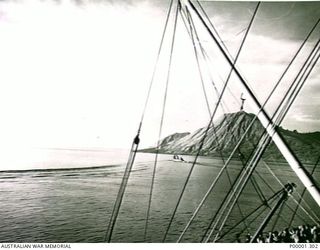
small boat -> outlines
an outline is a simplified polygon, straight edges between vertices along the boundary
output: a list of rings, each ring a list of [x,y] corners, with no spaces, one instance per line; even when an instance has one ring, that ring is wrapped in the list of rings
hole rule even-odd
[[[184,162],[184,160],[181,156],[177,155],[174,155],[173,157],[173,161],[182,162]]]

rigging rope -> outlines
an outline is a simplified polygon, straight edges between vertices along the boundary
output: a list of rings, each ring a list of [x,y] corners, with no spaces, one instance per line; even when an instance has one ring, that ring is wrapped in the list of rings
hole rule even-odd
[[[218,211],[220,211],[229,195],[230,195],[231,191],[234,192],[233,188],[232,190],[231,188],[226,195],[219,208]],[[207,233],[210,229],[218,214],[217,212],[214,217],[212,219],[210,224],[209,224],[205,234],[203,237],[204,237],[206,236]],[[240,175],[243,174],[244,170],[245,172],[248,171],[244,168],[243,167],[243,171],[239,173],[237,177],[236,177],[236,181],[234,183],[235,186],[237,181],[239,181],[239,177],[241,182],[244,177],[244,174],[240,179]],[[220,221],[220,217],[223,215],[220,215],[219,219]],[[203,242],[204,238],[202,240]]]
[[[175,39],[175,34],[177,25],[177,21],[179,5],[179,1],[178,1],[175,13],[174,22],[173,34],[172,36],[170,53],[168,67],[166,82],[165,90],[162,108],[162,112],[159,130],[158,140],[157,144],[157,148],[155,156],[154,166],[153,167],[151,183],[147,211],[145,228],[144,235],[144,242],[146,239],[150,213],[154,184],[155,178],[158,159],[160,144],[160,142],[162,134],[162,130],[165,112],[167,96],[170,78],[170,72],[171,68],[173,51],[174,47]]]
[[[289,68],[296,57],[297,55],[300,51],[304,45],[306,41],[309,37],[317,25],[319,21],[318,19],[318,22],[317,22],[309,33],[305,41],[303,42],[295,55],[286,69],[284,73],[283,73],[275,87],[277,87],[279,83],[282,79],[285,73],[287,72],[288,68]],[[270,97],[274,90],[270,93],[270,94],[266,101],[268,101]],[[252,123],[253,125],[253,122]]]
[[[121,184],[120,187],[116,203],[114,207],[109,225],[109,226],[106,238],[109,242],[111,239],[112,233],[121,204],[123,196],[128,180],[135,157],[138,148],[139,142],[139,137],[140,131],[142,124],[143,119],[145,110],[149,97],[149,95],[150,91],[148,91],[147,101],[146,102],[141,120],[138,131],[137,136],[136,136],[132,145],[129,157],[123,179]]]
[[[274,190],[269,183],[265,181],[263,177],[258,173],[258,171],[255,172],[257,175],[266,185],[272,192],[276,192]],[[307,224],[305,220],[305,219],[298,215],[299,218],[306,224]],[[290,210],[294,210],[287,204],[285,204],[287,208],[289,208]],[[292,198],[294,199],[293,195]]]
[[[258,184],[258,183],[255,179],[253,175],[252,175],[250,179],[252,182],[252,184],[256,191],[258,195],[262,202],[266,200],[266,199],[261,189]]]
[[[193,171],[198,158],[199,157],[206,138],[209,130],[211,126],[214,116],[217,110],[217,108],[221,100],[223,94],[225,90],[225,85],[220,95],[219,99],[217,103],[214,111],[210,119],[208,126],[207,126],[203,136],[201,139],[199,147],[196,155],[188,174],[185,182],[182,189],[178,199],[178,201],[174,208],[173,213],[170,219],[169,223],[167,227],[164,235],[163,242],[164,242],[166,238],[174,218],[183,196],[185,190],[190,178]]]
[[[297,191],[296,193],[300,199],[300,200],[299,204],[302,201],[308,208],[315,218],[316,220],[320,221],[320,218],[316,215],[308,204],[302,197],[302,195],[301,197]],[[268,165],[267,163],[263,161],[264,164],[273,177],[277,180],[280,185],[280,186],[284,187],[283,181],[282,183],[280,179],[279,179]],[[297,201],[293,196],[293,200],[294,199],[296,203]],[[298,206],[302,206],[302,207],[304,206],[300,205]]]
[[[207,56],[207,55],[204,50],[198,36],[195,28],[194,27],[194,31],[203,57],[206,62]],[[261,199],[265,199],[265,197],[263,197],[263,194],[259,187],[257,183],[254,183],[254,180],[251,180],[253,184],[253,186],[255,190],[258,194]],[[209,75],[212,83],[216,92],[217,92],[217,95],[219,95],[219,93],[212,79],[210,72],[210,70],[208,70]],[[230,183],[230,178],[227,167],[225,170]],[[237,202],[237,206],[239,210],[241,216],[243,216],[242,213],[240,206],[239,206]],[[251,21],[253,20],[254,16],[256,13],[257,9],[259,6],[259,4],[258,4],[254,13]],[[249,26],[242,31],[247,30],[248,33],[251,25],[252,24],[249,24]],[[193,45],[195,49],[196,47],[195,42],[193,37],[192,35]],[[222,107],[225,118],[225,112],[223,107],[223,103],[221,103],[221,107]],[[237,102],[238,101],[230,90],[228,89]],[[179,242],[181,237],[182,237],[185,232],[184,230],[178,241]],[[233,131],[231,131],[231,137],[235,138],[234,137]],[[192,31],[192,27],[189,20],[190,28],[191,32]],[[220,149],[219,152],[222,158],[222,153]],[[242,155],[239,149],[239,155]],[[243,42],[240,47],[241,48],[243,44]],[[196,56],[198,60],[197,53],[196,55]],[[223,159],[223,164],[225,163]],[[201,72],[199,68],[200,74]],[[241,158],[242,164],[243,162]],[[215,30],[214,26],[213,29]],[[206,67],[208,64],[207,62]],[[188,226],[187,224],[186,229]]]
[[[296,85],[295,90],[297,91],[295,95],[295,98],[301,89],[302,87],[302,85],[300,85],[299,89],[298,87],[298,92],[297,89],[298,85]],[[316,54],[314,54],[314,55],[311,59],[310,63],[307,65],[310,66],[313,59],[314,59]],[[299,79],[301,80],[303,76],[307,71],[307,67],[303,73],[302,77]],[[310,73],[312,69],[312,66],[311,69],[305,78],[305,81],[308,77],[308,76]],[[285,186],[279,181],[281,180],[277,179],[283,187]],[[285,117],[283,116],[287,113],[282,112],[282,116]],[[278,119],[278,123],[282,122],[280,121],[282,120]],[[285,103],[289,104],[289,100]],[[272,175],[276,178],[277,178],[274,174]],[[269,167],[268,169],[271,171],[272,171]],[[287,111],[288,109],[290,107],[287,107]],[[310,211],[312,211],[313,212],[311,208]],[[293,91],[292,96],[294,93]],[[265,161],[264,164],[266,164]],[[297,194],[299,194],[298,192]],[[316,215],[315,217],[317,217]],[[293,100],[292,101],[293,103]]]
[[[273,195],[260,205],[252,211],[246,216],[247,218],[254,214],[257,211],[262,207],[264,206],[263,210],[258,214],[250,221],[249,220],[249,225],[250,225],[259,217],[263,214],[266,209],[272,209],[270,205],[273,201],[271,200],[274,199],[278,198],[281,194],[283,190],[280,190],[276,192],[272,191],[275,193]],[[241,223],[241,221],[239,221],[233,226],[225,232],[219,236],[220,237],[216,240],[221,240],[223,237],[227,235]],[[237,233],[239,234],[240,235],[245,231],[243,230]],[[286,220],[280,216],[281,219],[286,222]],[[261,175],[260,178],[262,178]],[[263,180],[264,182],[264,179]]]
[[[226,88],[228,82],[232,72],[231,70],[228,76],[226,83],[225,83],[218,99],[217,103],[213,112],[209,123],[201,140],[200,145],[194,160],[187,177],[180,194],[178,200],[178,201],[175,207],[167,228],[164,235],[163,241],[165,241],[166,237],[168,233],[174,218],[183,196],[186,187],[188,183],[192,173],[195,165],[200,154],[201,150],[203,146],[209,130],[213,121],[213,119],[216,113],[221,100]],[[243,43],[242,42],[240,49],[238,50],[241,50]],[[234,66],[231,68],[234,69]]]
[[[226,208],[231,201],[233,195],[235,195],[235,197],[226,215],[221,224],[215,237],[214,242],[218,239],[220,233],[227,220],[227,219],[230,215],[235,203],[239,198],[247,182],[254,170],[257,165],[258,162],[266,148],[269,144],[271,140],[271,138],[266,135],[265,143],[260,147],[254,156],[254,157],[249,166],[251,165],[249,172],[244,181],[241,185],[239,189],[240,190],[237,194],[233,193],[231,197],[229,199],[226,206],[225,206]],[[214,226],[209,235],[207,239],[207,241],[209,240],[216,227],[218,222],[216,222],[215,226]],[[218,220],[219,221],[222,217],[221,215]],[[240,184],[239,182],[238,187]]]
[[[269,143],[271,139],[267,134],[263,140],[265,140],[264,141],[261,146],[262,147],[259,147],[257,152],[256,152],[254,157],[251,161],[249,165],[249,166],[252,165],[252,166],[244,182],[241,186],[240,190],[238,194],[233,193],[231,197],[229,199],[226,206],[225,207],[230,203],[233,195],[237,195],[234,197],[236,197],[227,213],[224,220],[223,221],[215,238],[216,240],[217,238],[219,233],[224,225],[234,206],[235,202],[239,197],[249,177],[250,176],[264,151],[266,147]],[[214,231],[215,227],[216,227],[218,222],[217,221],[215,225],[212,229],[207,240],[208,241]],[[222,215],[221,214],[218,220],[219,221],[222,217]],[[240,183],[236,186],[239,187]]]
[[[316,49],[312,50],[315,51],[315,52],[312,57],[308,64],[306,66],[303,73],[298,81],[298,83],[293,90],[290,95],[290,97],[284,105],[285,105],[285,108],[279,116],[279,119],[283,120],[284,115],[285,116],[292,105],[293,104],[293,100],[297,97],[298,94],[301,90],[316,64],[319,59],[320,54],[316,57],[318,52],[320,51],[320,47],[316,48],[320,43],[320,39],[319,39],[315,47]],[[314,60],[313,62],[311,61]],[[308,69],[308,73],[307,71]],[[304,76],[304,80],[303,78]]]
[[[318,21],[311,30],[308,35],[304,42],[303,42],[293,58],[292,59],[290,63],[280,78],[278,82],[275,87],[278,85],[287,71],[298,54],[311,34],[316,27],[319,21],[318,19]],[[268,100],[275,89],[274,87],[274,89],[270,94],[267,100]]]
[[[197,43],[199,47],[202,55],[202,59],[207,63],[203,64],[206,66],[208,77],[209,75],[210,81],[216,93],[218,99],[220,95],[212,76],[211,72],[208,66],[209,65],[211,61],[208,55],[204,49],[201,43],[198,35],[194,25],[192,22],[191,25],[193,24],[193,28],[195,37],[197,40]],[[192,40],[192,36],[191,33],[188,28],[188,26],[186,22],[183,14],[182,11],[180,11],[182,19],[187,29],[189,35]],[[237,103],[240,105],[239,99],[235,97],[233,93],[227,85],[227,89]],[[226,117],[225,114],[226,114],[225,107],[226,105],[222,99],[221,102],[221,108],[225,117]],[[224,81],[220,75],[219,73],[220,80],[221,79],[224,83]],[[196,43],[195,41],[194,41],[193,42],[195,45]]]
[[[248,215],[246,215],[246,218],[248,218],[258,211],[261,207],[264,207],[263,211],[265,211],[268,207],[269,209],[271,208],[269,204],[271,203],[273,199],[277,198],[281,193],[281,190],[272,195],[272,196],[262,203],[257,207],[248,213]],[[219,239],[221,239],[225,236],[227,235],[241,223],[242,222],[241,220],[236,223],[229,229],[227,231],[220,235]],[[249,225],[261,215],[259,213],[254,219],[249,222]],[[242,234],[244,230],[239,233]]]
[[[205,130],[204,133],[203,137],[201,139],[199,147],[196,155],[188,174],[180,194],[177,202],[175,206],[171,217],[169,223],[167,227],[163,238],[163,242],[164,242],[166,238],[174,218],[181,201],[185,190],[193,171],[198,158],[199,157],[206,138],[209,130],[211,127],[213,120],[214,117],[216,113],[220,102],[225,91],[227,85],[225,84],[221,92],[209,122],[208,125]]]
[[[191,40],[192,40],[192,43],[194,50],[196,60],[199,73],[201,83],[203,92],[205,99],[209,115],[209,119],[211,116],[211,112],[209,103],[208,98],[206,92],[204,81],[201,69],[201,67],[197,50],[196,45],[194,39],[194,34],[193,27],[191,23],[190,17],[188,14],[187,18],[188,24],[189,24]],[[180,15],[182,16],[181,4],[180,6],[179,4],[180,8]],[[183,17],[182,19],[184,20]]]
[[[189,24],[190,31],[190,35],[194,49],[196,60],[197,60],[198,68],[201,78],[203,88],[204,92],[205,93],[204,82],[200,65],[199,57],[194,37],[195,36],[199,43],[199,37],[198,36],[190,15],[187,15],[187,19]],[[217,149],[224,165],[225,162],[224,157],[222,154],[221,146],[218,139],[214,125],[212,123],[212,127],[214,135],[213,135],[217,145]],[[177,242],[181,242],[182,238],[189,226],[190,225],[187,225],[184,230],[181,234]],[[228,180],[232,187],[232,183],[231,178],[227,169],[226,168],[226,172]],[[219,93],[215,86],[214,82],[211,78],[211,82],[215,89],[216,90],[217,98],[219,98]],[[238,203],[237,206],[239,210],[240,215],[243,219],[243,213]],[[226,115],[223,107],[223,103],[221,102],[220,104],[223,110],[224,115],[226,118]],[[180,8],[180,13],[184,21],[182,10]],[[234,127],[231,132],[232,136],[234,131]],[[188,28],[186,21],[185,23],[187,30]],[[211,117],[210,108],[209,110],[209,114]],[[245,221],[244,220],[245,227],[247,227],[245,223]],[[205,94],[205,98],[207,98],[206,94]],[[201,43],[198,45],[201,46]],[[208,105],[208,100],[207,103]]]
[[[303,200],[303,201],[306,205],[311,213],[312,213],[314,217],[312,217],[308,211],[300,204],[299,206],[301,206],[303,211],[304,211],[309,218],[314,221],[320,221],[320,220],[317,215],[313,212],[310,206]],[[265,161],[263,161],[264,164],[273,177],[278,181],[281,187],[285,187],[285,186],[275,174]],[[292,195],[291,196],[292,198],[295,203],[297,203],[297,202],[296,198]],[[298,195],[299,197],[299,193],[298,192],[294,192]],[[272,190],[269,184],[268,188]],[[264,180],[261,176],[259,177],[263,180]]]
[[[263,199],[266,199],[262,197],[263,195],[263,194],[260,188],[259,187],[257,188],[254,186],[258,184],[257,183],[254,179],[254,176],[252,176],[251,179],[252,179],[252,183],[255,188],[255,189],[259,196],[262,200],[263,202]],[[272,227],[275,227],[276,223],[276,222],[279,218],[279,217],[284,221],[286,222],[286,220],[281,216],[280,211],[279,213],[276,220],[274,226]],[[283,206],[283,204],[280,209],[281,212]],[[313,213],[313,212],[309,206],[310,211]],[[286,187],[283,185],[282,183],[282,187]],[[295,199],[294,197],[291,198]],[[315,217],[317,218],[316,214]],[[300,194],[298,193],[297,193],[298,195]],[[222,237],[218,238],[221,239],[221,238]],[[307,202],[306,204],[308,205]]]
[[[211,187],[210,186],[209,192],[207,192],[196,209],[191,218],[188,222],[186,226],[180,236],[178,240],[178,242],[181,240],[184,234],[188,228],[191,224],[195,217],[198,213],[200,209],[203,205],[205,201],[211,192],[212,189],[215,185],[218,179],[219,179],[223,172],[225,168],[222,168],[218,174],[218,175],[215,180],[214,184],[211,189]],[[252,25],[254,19],[259,7],[260,3],[261,2],[259,2],[256,7],[253,15],[248,26],[246,33],[241,43],[240,47],[238,51],[235,59],[233,65],[235,65],[239,57],[241,51],[243,47],[244,43]],[[233,68],[232,68],[228,75],[225,85],[227,85],[233,71]],[[225,164],[224,164],[225,166],[227,165]],[[190,17],[190,12],[189,15]]]
[[[250,180],[254,181],[252,183],[262,202],[262,204],[264,204],[271,209],[272,208],[268,205],[267,200],[263,194],[263,193],[258,184],[253,175],[252,175],[250,179]],[[283,216],[279,217],[284,221],[287,221],[281,217]],[[221,239],[223,237],[221,236],[217,239]],[[260,178],[262,178],[261,175]],[[257,185],[257,187],[254,186]],[[281,192],[281,191],[282,190],[278,191]],[[227,194],[226,198],[228,196]],[[277,194],[279,193],[274,193]],[[211,223],[210,226],[212,225]],[[264,179],[263,180],[264,182]]]
[[[218,32],[213,24],[213,23],[207,14],[198,0],[196,1],[201,11],[206,19],[210,25],[211,29],[212,28],[219,40],[222,45],[227,53],[228,53],[228,56],[233,60],[231,61],[235,61],[232,56],[224,42],[220,36]]]
[[[235,60],[228,49],[224,42],[220,36],[219,33],[213,24],[212,20],[209,17],[202,6],[199,0],[196,1],[202,13],[206,19],[210,26],[210,27],[214,32],[220,43],[224,49],[227,55],[228,55],[231,62],[234,62]],[[195,9],[195,6],[189,1],[191,6]],[[248,84],[249,87],[251,91],[255,94],[252,89],[250,85]],[[259,6],[261,2],[259,0],[257,7]],[[247,29],[246,33],[248,33],[249,25],[246,29]],[[209,33],[212,32],[207,26]],[[239,32],[242,33],[245,29]],[[240,47],[238,50],[243,46],[241,44]],[[231,73],[233,70],[233,68],[231,68]],[[243,77],[242,75],[243,79],[245,79],[244,75]],[[256,11],[255,9],[254,13]],[[255,13],[252,14],[255,15]],[[246,35],[247,34],[243,35],[246,36]]]
[[[160,54],[162,49],[164,38],[166,31],[171,10],[173,2],[173,0],[171,0],[163,32],[159,48],[157,55],[156,60],[148,90],[146,100],[143,109],[136,137],[135,137],[131,147],[129,156],[120,187],[118,193],[111,215],[107,231],[105,236],[104,241],[110,242],[111,240],[113,231],[119,212],[123,198],[127,184],[134,162],[140,140],[139,137],[143,122],[150,95],[157,67],[159,62]]]
[[[139,135],[140,131],[139,130],[137,135],[134,139],[132,144],[128,162],[127,163],[120,187],[118,193],[115,204],[114,205],[107,230],[104,241],[111,242],[112,235],[114,228],[119,212],[127,184],[137,151],[139,142],[140,142]]]
[[[295,203],[297,203],[297,207],[301,207],[302,211],[304,211],[309,218],[318,224],[317,221],[320,221],[318,217],[314,214],[312,214],[316,217],[314,219],[309,212],[308,214],[308,211],[293,197],[292,197]],[[264,164],[265,166],[271,174],[278,182],[283,188],[284,186],[283,182],[279,179],[268,165],[265,161]],[[309,206],[310,211],[312,211],[313,212],[311,208]],[[291,227],[291,223],[290,221],[290,225]]]
[[[216,236],[215,239],[217,239],[218,235],[226,221],[226,220],[230,214],[232,209],[234,206],[234,201],[230,208],[226,216],[219,229],[219,231]],[[240,195],[240,194],[242,191],[243,190],[242,187],[244,187],[244,186],[246,182],[245,182],[241,188],[235,199],[236,201]],[[208,239],[209,239],[215,228],[216,227],[214,227],[209,235]],[[256,163],[258,161],[260,157],[257,157]],[[231,201],[231,197],[228,201],[229,202]],[[268,143],[267,143],[263,145],[268,145]],[[260,151],[263,153],[263,150]],[[266,141],[268,141],[267,139]],[[255,163],[254,165],[256,165]],[[248,177],[247,178],[248,180]],[[221,219],[221,216],[220,217]],[[217,223],[216,224],[217,226]]]
[[[196,39],[201,51],[203,59],[206,63],[205,65],[207,70],[208,76],[210,77],[210,81],[212,84],[219,97],[219,92],[216,87],[214,83],[212,75],[210,70],[208,66],[210,63],[207,62],[211,62],[210,58],[204,49],[197,34],[196,30],[194,27],[194,31]],[[238,104],[240,105],[238,98],[236,98],[234,94],[227,85],[227,89],[237,103]],[[183,15],[181,15],[183,21],[187,29],[189,35],[191,39],[191,36],[189,29],[188,31],[188,26]],[[232,60],[234,60],[231,54],[226,46],[224,44],[224,47]],[[221,108],[223,109],[223,113],[226,113],[223,106],[226,106],[223,100],[222,101]],[[214,26],[213,28],[217,34],[218,37],[221,42],[223,43],[222,39],[221,39]],[[226,81],[222,79],[221,75],[217,72],[219,77],[222,82],[224,82]],[[210,20],[202,8],[202,12],[203,11],[205,16],[208,18],[210,23],[212,22]],[[197,1],[200,7],[201,9],[202,7],[198,1]],[[245,30],[244,28],[243,32]]]
[[[140,122],[140,129],[143,122],[146,110],[150,97],[151,91],[154,81],[154,80],[157,70],[162,49],[165,36],[168,25],[169,19],[170,19],[170,15],[172,8],[174,0],[171,0],[170,3],[169,8],[167,13],[164,27],[162,33],[160,44],[159,46],[155,64],[153,70],[149,86],[147,93],[147,97],[144,106]]]
[[[236,181],[234,181],[232,185],[226,194],[224,198],[220,204],[218,208],[216,213],[214,215],[205,232],[201,240],[202,243],[204,241],[206,236],[212,225],[219,213],[221,211],[224,204],[228,197],[234,190],[234,186],[236,185]],[[243,167],[236,177],[235,180],[239,179],[241,175],[245,170]],[[212,188],[209,192],[207,191],[206,195],[207,195],[206,198],[207,198],[210,193],[212,190]],[[207,194],[208,193],[208,195]]]
[[[302,84],[297,84],[292,93],[290,97],[287,101],[286,103],[288,106],[290,102],[290,98],[295,98],[301,89],[303,85],[303,84],[308,77],[312,70],[316,62],[317,61],[314,61],[314,65],[310,68],[312,69],[309,68],[309,73],[308,71],[307,75],[303,81],[301,79],[303,78],[311,64],[312,64],[312,59],[313,61],[316,55],[317,51],[316,52],[312,57],[310,61],[304,71],[301,77],[300,76],[300,81],[302,81]],[[287,111],[284,112],[281,112],[281,116],[284,117],[289,108],[289,106],[285,108],[287,109],[282,109]],[[278,118],[278,123],[282,122],[281,121],[279,117]],[[319,40],[315,47],[316,48],[319,42]],[[290,105],[291,106],[294,99],[293,99]],[[311,212],[313,212],[311,208],[309,207]],[[297,76],[295,80],[298,78]],[[294,91],[296,91],[295,93],[294,95]],[[282,186],[284,187],[283,183]],[[308,61],[307,59],[306,63]],[[305,62],[304,66],[306,64]],[[313,51],[311,54],[312,55]],[[266,164],[265,161],[264,163]],[[306,204],[308,205],[307,202]],[[315,217],[317,217],[316,215]],[[318,50],[319,52],[319,49]],[[298,75],[299,77],[299,74]],[[271,169],[270,170],[271,172]]]
[[[283,139],[276,130],[270,128],[266,130],[270,135],[273,134],[273,140],[292,168],[307,188],[312,196],[316,202],[320,205],[320,192],[319,188],[315,185],[314,181],[308,174],[294,154],[291,153],[290,149]],[[190,0],[187,2],[198,16],[200,20],[207,30],[211,37],[219,48],[224,57],[227,61],[229,65],[233,68],[236,75],[242,86],[251,98],[253,106],[257,109],[261,109],[261,105],[259,101],[254,94],[250,89],[246,81],[233,64],[231,59],[230,59],[217,39],[192,3]],[[271,122],[272,125],[272,120],[264,109],[262,109],[259,118],[263,125],[268,128],[268,126]]]
[[[258,183],[255,179],[253,175],[252,175],[250,179],[250,181],[255,191],[258,195],[261,201],[264,202],[266,199]],[[243,159],[243,155],[240,151],[240,149],[239,148],[240,158],[241,163],[242,161],[243,168],[245,168],[247,163],[250,158],[250,155],[248,158],[247,162],[244,162]],[[255,145],[249,140],[247,141],[254,147],[252,148],[256,148],[257,145]]]
[[[256,208],[248,214],[245,218],[248,218],[255,213],[262,207],[263,207],[263,210],[258,214],[250,221],[249,221],[248,225],[250,225],[268,208],[270,208],[270,206],[268,202],[267,203],[263,203]],[[221,235],[220,235],[219,239],[221,239],[225,236],[229,234],[233,229],[237,228],[237,226],[243,221],[241,220],[239,221],[223,234]],[[239,236],[240,235],[245,231],[243,230],[239,232]],[[278,194],[276,195],[275,195],[271,198],[277,198],[277,195],[280,195]],[[271,199],[267,200],[271,203],[272,202]]]
[[[195,48],[195,53],[199,69],[200,74],[202,74],[199,62],[198,52],[196,46],[192,30],[194,29],[195,36],[197,40],[200,47],[201,53],[202,51],[202,56],[205,57],[203,48],[201,44],[196,30],[193,22],[191,18],[190,13],[188,13],[188,22],[190,26],[191,36],[194,48]],[[220,158],[222,159],[222,163],[224,164],[225,162],[224,155],[223,157],[221,146],[218,139],[215,128],[214,129],[214,124],[212,124],[212,127],[214,135],[213,135],[216,141],[217,146],[217,150],[219,153]],[[219,98],[219,93],[212,78],[211,77],[211,82],[214,87],[215,91],[217,95],[217,98]],[[228,171],[228,169],[226,169],[226,173],[230,186],[232,186],[232,183],[230,175]],[[221,107],[223,111],[224,116],[226,119],[226,113],[223,106],[223,102],[220,102]],[[243,213],[238,203],[237,206],[241,217],[243,218]],[[233,131],[234,133],[235,128],[233,128],[232,132],[231,130],[231,135],[234,136]],[[178,242],[183,238],[179,237]],[[181,234],[183,237],[184,232]],[[244,222],[246,228],[246,224],[244,220]],[[203,86],[204,88],[204,84],[202,81]]]
[[[295,97],[296,98],[299,92],[302,88],[304,84],[307,79],[320,56],[320,53],[316,59],[316,53],[320,51],[320,48],[318,48],[313,56],[309,62],[307,66],[299,80],[300,85],[298,84],[293,90],[290,97],[293,98],[293,100],[292,101],[288,100],[287,101],[285,105],[286,108],[279,116],[285,117],[284,116],[292,104]],[[316,223],[318,224],[319,218],[313,213],[312,209],[308,206],[310,210],[317,219],[318,220],[315,220],[306,210],[301,204],[294,199],[294,200],[297,204],[297,207],[301,207],[304,212]],[[269,170],[281,185],[283,185],[280,180],[276,177],[269,167],[268,168]],[[320,40],[319,39],[316,45],[317,46],[319,44]],[[292,219],[289,224],[290,226],[291,224],[293,219]],[[307,72],[308,67],[309,67],[309,71]],[[295,213],[294,211],[293,216],[293,218]],[[305,77],[303,80],[301,78]],[[280,117],[279,119],[284,119]],[[309,205],[306,203],[305,201],[306,205]],[[266,162],[265,165],[267,166]],[[314,60],[314,62],[311,61]]]
[[[225,217],[222,222],[215,237],[215,242],[218,237],[223,227],[231,213],[236,201],[237,201],[241,194],[254,169],[256,165],[256,161],[253,159],[256,159],[259,155],[260,154],[256,153],[248,164],[244,172],[244,173],[238,182],[235,188],[235,192],[234,190],[231,195],[227,201],[224,207],[223,212],[227,208],[231,201],[232,202],[227,212]],[[222,219],[223,213],[218,217],[217,221],[213,227],[206,241],[207,243],[210,238],[212,234],[217,226],[220,220]],[[262,147],[259,147],[257,152],[263,152],[263,151]],[[232,201],[232,197],[235,197],[233,201]],[[239,190],[238,193],[237,192],[236,194],[237,190]]]
[[[268,205],[269,206],[264,206],[262,210],[263,211],[260,211],[250,222],[249,220],[249,225],[250,225],[254,222],[260,217],[262,216],[262,215],[268,208],[270,209],[272,208]],[[236,234],[240,235],[243,234],[244,230],[241,230],[241,231]],[[217,240],[219,240],[223,238],[223,236],[227,235],[225,234],[221,235]]]
[[[195,35],[196,40],[197,38],[197,43],[200,48],[200,49],[203,59],[206,63],[205,65],[207,70],[207,73],[214,88],[217,94],[217,96],[219,96],[219,92],[213,80],[213,78],[210,70],[208,66],[211,62],[210,58],[204,49],[201,43],[196,30],[193,23],[193,28]],[[230,93],[236,102],[240,105],[238,98],[236,98],[234,94],[227,85],[227,89],[229,93]],[[190,38],[192,38],[192,37],[188,29],[188,25],[187,25],[183,14],[181,14],[182,19],[188,31]],[[222,101],[221,108],[222,108],[224,113],[225,113],[223,106],[226,106],[223,100]],[[217,72],[219,77],[222,82],[225,82],[219,73],[220,72]],[[228,52],[229,54],[231,58],[233,58],[232,57],[229,51]],[[228,50],[226,46],[225,48],[227,50]],[[219,39],[221,40],[220,36]],[[218,34],[217,34],[218,36],[220,35]]]
[[[282,212],[283,208],[285,204],[286,203],[282,203],[280,206],[279,210],[273,224],[271,231],[275,231],[274,230],[278,222],[280,216]]]

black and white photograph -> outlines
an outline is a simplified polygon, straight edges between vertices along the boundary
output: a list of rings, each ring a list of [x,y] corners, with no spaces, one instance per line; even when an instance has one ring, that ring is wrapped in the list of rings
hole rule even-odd
[[[0,248],[73,248],[74,243],[90,243],[103,249],[111,243],[235,243],[283,243],[288,248],[320,249],[320,1],[274,1],[122,0],[1,0],[0,6]]]

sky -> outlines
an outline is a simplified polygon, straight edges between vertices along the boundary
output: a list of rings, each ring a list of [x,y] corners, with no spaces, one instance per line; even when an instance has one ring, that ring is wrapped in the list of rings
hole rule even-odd
[[[108,148],[128,148],[137,130],[155,63],[169,2],[164,0],[38,1],[20,1],[0,1],[0,112],[1,116],[0,137],[0,148],[26,147],[77,148],[103,147]],[[320,16],[320,2],[262,2],[237,64],[239,69],[262,103],[311,28]],[[207,125],[209,117],[191,41],[181,18],[178,18],[177,28],[162,132],[161,137],[177,132],[190,132]],[[233,57],[239,47],[257,2],[221,2],[210,1],[201,3]],[[318,62],[283,124],[286,128],[303,132],[320,131],[320,87],[319,83],[320,67]],[[173,20],[171,16],[169,26],[143,123],[141,138],[142,147],[150,145],[157,141],[164,94]],[[229,69],[203,28],[199,27],[202,42],[212,57],[211,71],[216,71],[214,77],[220,89]],[[267,109],[272,114],[288,84],[301,65],[320,34],[319,26],[302,52],[284,84],[275,95]],[[240,110],[238,100],[228,93],[224,99],[230,113]],[[207,82],[205,86],[212,112],[216,99],[212,86]],[[236,79],[231,79],[230,87],[236,98],[241,98]],[[251,111],[249,103],[245,103],[245,111]]]

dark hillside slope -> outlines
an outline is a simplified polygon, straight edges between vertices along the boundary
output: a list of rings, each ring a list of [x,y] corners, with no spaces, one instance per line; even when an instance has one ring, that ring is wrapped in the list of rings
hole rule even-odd
[[[225,114],[224,118],[214,124],[214,126],[210,127],[199,155],[219,156],[220,152],[225,156],[229,155],[232,151],[248,127],[255,115],[241,111],[241,112]],[[277,130],[283,137],[293,151],[302,162],[315,162],[320,153],[320,132],[308,133],[299,133],[295,131],[286,130],[278,126]],[[160,141],[159,153],[182,154],[188,154],[193,155],[197,153],[206,129],[207,128],[201,128],[193,133],[176,133],[166,137]],[[258,119],[256,119],[244,139],[240,147],[241,153],[246,157],[248,157],[255,147],[265,130]],[[272,142],[264,154],[263,158],[270,160],[283,160],[281,154]],[[141,150],[143,152],[156,152],[156,148],[149,148]]]

